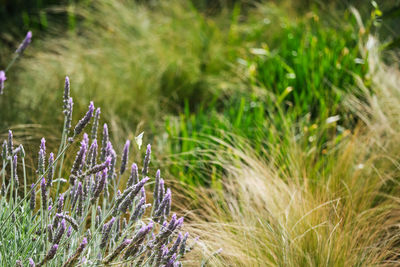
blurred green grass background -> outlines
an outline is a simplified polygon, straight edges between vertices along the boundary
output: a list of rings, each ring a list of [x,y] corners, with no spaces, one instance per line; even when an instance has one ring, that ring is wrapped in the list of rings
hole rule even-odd
[[[327,5],[317,1],[254,2],[242,1],[154,1],[146,2],[101,0],[97,1],[40,1],[35,4],[25,5],[21,2],[5,1],[0,12],[5,30],[1,30],[1,65],[5,65],[23,30],[32,29],[35,37],[32,46],[8,75],[6,93],[0,99],[0,128],[2,132],[19,125],[43,125],[39,130],[58,139],[62,117],[60,110],[63,82],[65,75],[70,75],[76,120],[85,111],[90,100],[102,109],[102,119],[110,122],[113,138],[123,145],[122,138],[127,135],[130,139],[145,130],[146,142],[153,142],[158,151],[157,164],[168,169],[168,174],[190,184],[208,184],[223,171],[213,166],[205,152],[210,146],[209,136],[230,141],[232,135],[247,138],[258,153],[266,153],[272,149],[285,150],[285,133],[294,131],[304,143],[304,151],[317,149],[322,157],[325,148],[338,140],[358,123],[350,110],[343,104],[347,92],[354,90],[359,80],[368,85],[368,66],[361,54],[359,43],[370,32],[382,28],[380,5],[357,1],[350,2],[334,1]],[[349,4],[357,5],[366,23],[367,32],[361,32],[356,19],[349,9]],[[385,9],[392,10],[397,4],[381,3]],[[388,20],[388,29],[397,17]],[[387,42],[396,41],[395,34]]]

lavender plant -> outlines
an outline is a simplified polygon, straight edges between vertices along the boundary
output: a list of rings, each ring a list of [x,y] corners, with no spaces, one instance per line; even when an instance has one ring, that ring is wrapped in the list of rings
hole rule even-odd
[[[2,164],[1,174],[2,180],[0,206],[2,212],[0,216],[0,266],[105,266],[113,264],[121,266],[181,266],[182,259],[189,250],[187,245],[188,233],[182,234],[183,217],[179,218],[175,213],[170,216],[171,202],[171,190],[165,187],[160,171],[156,171],[152,205],[148,203],[145,189],[151,180],[149,169],[151,154],[151,145],[147,146],[141,175],[139,175],[137,163],[132,163],[130,173],[125,172],[129,159],[130,140],[126,142],[119,162],[110,140],[107,124],[104,124],[100,150],[97,144],[97,131],[100,118],[100,107],[95,111],[94,102],[90,103],[88,111],[72,130],[71,124],[73,100],[70,96],[70,80],[66,77],[63,103],[64,125],[58,153],[47,153],[46,148],[46,140],[42,138],[39,148],[36,178],[26,177],[24,158],[25,152],[22,145],[14,149],[14,140],[11,130],[7,140],[4,140],[1,154]],[[79,141],[79,147],[71,169],[65,167],[63,163],[64,158]],[[91,122],[94,116],[90,135],[83,133]],[[27,179],[37,181],[30,186],[27,185]],[[19,47],[21,53],[26,47]],[[21,182],[19,171],[23,173]]]

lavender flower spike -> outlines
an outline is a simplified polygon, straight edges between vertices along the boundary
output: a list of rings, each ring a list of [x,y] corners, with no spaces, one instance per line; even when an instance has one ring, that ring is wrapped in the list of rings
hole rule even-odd
[[[14,155],[13,160],[13,179],[16,186],[17,189],[19,185],[19,182],[17,172],[17,155]]]
[[[129,152],[130,141],[128,140],[127,140],[124,147],[123,152],[121,165],[120,172],[121,175],[125,172],[126,166],[128,160]]]
[[[132,239],[126,239],[112,252],[113,253],[104,260],[104,264],[108,264],[112,262],[130,243],[131,245]]]
[[[32,258],[29,258],[29,267],[35,267],[35,263]]]
[[[77,262],[78,261],[81,254],[85,248],[87,244],[88,243],[87,238],[83,238],[82,242],[81,243],[75,252],[67,261],[63,266],[64,267],[68,267],[75,266]]]
[[[46,142],[46,141],[44,137],[41,139],[41,142],[40,149],[42,149],[45,154],[46,151],[46,144],[45,146]]]
[[[2,155],[1,153],[3,160],[6,160],[7,159],[8,149],[7,141],[5,140],[3,141],[2,150]]]
[[[89,122],[93,115],[94,109],[94,105],[92,101],[91,100],[88,111],[83,118],[79,121],[75,127],[74,132],[74,136],[76,136],[82,132],[82,131],[86,126]]]
[[[72,119],[73,107],[73,100],[71,96],[67,101],[67,106],[65,110],[64,109],[64,114],[66,117],[65,131],[68,133],[71,128]]]
[[[110,233],[112,227],[114,222],[115,222],[115,217],[112,217],[112,218],[108,223],[104,224],[102,231],[102,236],[100,246],[101,249],[104,249],[106,247],[108,239],[109,239]]]
[[[31,31],[27,31],[29,32],[27,33],[25,39],[23,41],[20,45],[15,52],[15,53],[22,54],[27,47],[28,47],[29,43],[31,43],[32,36],[32,32]]]
[[[52,181],[53,182],[55,166],[54,161],[54,154],[52,153],[50,153],[48,163],[49,170],[47,176],[47,185],[46,185],[49,189],[52,185]]]
[[[60,241],[66,229],[66,222],[64,218],[61,222],[60,226],[55,236],[54,235],[53,243],[55,244],[59,244]]]
[[[159,204],[161,200],[159,198],[159,186],[161,174],[160,175],[160,170],[157,170],[155,178],[154,192],[153,195],[154,203],[153,203],[155,211],[157,209]]]
[[[107,168],[105,168],[102,172],[100,180],[99,180],[95,190],[92,197],[91,202],[92,204],[95,203],[96,199],[100,196],[100,194],[103,190],[105,186],[107,177]]]
[[[41,185],[42,201],[42,208],[44,212],[47,210],[47,191],[45,178],[43,177],[41,181]]]
[[[69,78],[67,75],[65,78],[64,94],[63,101],[63,106],[65,112],[68,108],[69,101],[70,97],[70,83]]]
[[[45,257],[42,261],[38,266],[41,266],[48,262],[49,260],[53,259],[58,249],[58,244],[54,244],[50,249]]]
[[[4,87],[4,83],[7,79],[7,78],[4,71],[2,69],[0,72],[0,95],[4,94],[3,93]]]
[[[97,108],[94,116],[94,119],[91,132],[91,139],[97,139],[98,124],[99,124],[101,110],[99,109],[101,108]]]
[[[134,162],[131,167],[131,173],[127,183],[127,187],[131,187],[132,185],[137,183],[139,182],[138,175],[138,168],[136,164]]]
[[[145,158],[144,160],[142,172],[143,176],[146,176],[148,172],[148,167],[150,163],[151,153],[151,146],[149,143],[147,146]]]

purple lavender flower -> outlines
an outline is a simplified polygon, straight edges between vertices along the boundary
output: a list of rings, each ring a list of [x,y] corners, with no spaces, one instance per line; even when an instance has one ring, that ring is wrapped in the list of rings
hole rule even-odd
[[[46,152],[46,141],[44,137],[41,139],[41,142],[40,149],[42,149],[45,154]]]
[[[67,134],[71,128],[72,121],[73,105],[73,98],[71,97],[67,100],[66,109],[64,111],[65,117],[66,115],[65,119],[66,123],[65,124],[65,130]]]
[[[149,143],[147,146],[146,153],[143,165],[142,174],[144,176],[146,176],[148,172],[148,167],[150,163],[151,153],[151,146]]]
[[[74,136],[76,136],[81,133],[84,128],[89,122],[93,115],[94,109],[94,105],[92,101],[91,100],[88,111],[83,118],[79,121],[75,127],[74,132]]]
[[[35,267],[35,263],[32,258],[29,258],[29,267]]]
[[[55,166],[54,161],[54,154],[52,153],[50,153],[48,162],[49,170],[47,176],[47,186],[49,189],[52,185],[52,181],[53,182]]]
[[[16,188],[20,187],[19,186],[19,182],[17,172],[17,155],[14,155],[13,160],[13,176],[12,178],[15,184]]]
[[[120,172],[121,175],[125,172],[126,166],[128,160],[129,152],[130,141],[128,140],[127,140],[124,147],[122,157]]]
[[[111,161],[111,157],[108,157],[105,162],[102,163],[94,166],[88,170],[87,174],[89,175],[98,173],[98,172],[102,171],[107,168],[110,167]]]
[[[134,211],[131,216],[130,221],[136,222],[138,220],[140,211],[145,203],[145,201],[143,197],[136,206]]]
[[[168,261],[166,265],[164,266],[167,267],[173,267],[174,265],[174,263],[176,259],[176,254],[173,254],[169,260]]]
[[[55,244],[59,244],[60,241],[66,229],[66,222],[64,218],[61,222],[60,227],[59,227],[57,232],[55,236],[54,235],[53,243]]]
[[[80,181],[78,184],[77,192],[77,196],[76,196],[78,203],[77,210],[77,214],[79,217],[82,216],[83,208],[83,189],[82,184]]]
[[[109,239],[110,232],[113,225],[115,221],[115,217],[112,217],[110,221],[108,223],[104,224],[102,231],[102,236],[100,246],[101,249],[104,249],[106,247],[108,239]]]
[[[91,139],[97,139],[98,123],[99,125],[100,115],[101,111],[100,108],[97,108],[95,114],[93,123],[91,133]]]
[[[170,257],[176,253],[177,253],[179,247],[182,240],[182,235],[183,234],[179,233],[177,238],[170,250],[167,256]]]
[[[54,244],[50,249],[45,257],[42,261],[38,266],[41,266],[48,262],[49,260],[53,259],[58,249],[58,244]]]
[[[83,238],[83,240],[75,252],[66,262],[63,266],[64,267],[70,267],[75,266],[78,261],[81,254],[85,248],[87,244],[88,243],[87,238]]]
[[[21,44],[19,46],[15,52],[15,53],[22,54],[24,51],[28,46],[31,42],[32,37],[32,33],[31,31],[27,31],[29,32],[27,33],[25,38]]]
[[[37,171],[39,175],[40,175],[44,174],[45,170],[45,153],[42,148],[41,150],[40,148],[39,152],[38,161],[38,169]]]
[[[108,127],[106,123],[105,123],[103,127],[103,131],[102,148],[100,158],[101,161],[104,161],[106,159],[107,153],[107,147],[109,142],[109,138]]]
[[[80,169],[83,163],[84,158],[87,150],[87,147],[85,143],[83,142],[82,141],[80,149],[78,152],[72,167],[71,172],[71,176],[77,176],[78,172]],[[72,185],[73,184],[75,180],[72,180],[74,181],[70,181]]]
[[[91,200],[91,203],[94,204],[94,203],[98,197],[99,197],[105,186],[107,177],[107,168],[103,170],[102,173],[100,180],[99,180],[95,190],[93,194],[93,196]]]
[[[73,227],[69,226],[67,232],[67,237],[69,238],[71,236],[72,232],[72,228]]]
[[[125,239],[108,257],[103,261],[106,265],[112,262],[127,246],[132,243],[132,239]]]
[[[131,173],[127,183],[127,187],[129,187],[133,185],[135,182],[135,184],[139,182],[138,175],[138,168],[136,164],[134,162],[131,167]]]
[[[71,225],[75,231],[78,231],[78,228],[79,226],[75,219],[70,216],[64,214],[60,214],[58,213],[55,215],[60,218],[64,219],[71,224]]]
[[[8,150],[8,155],[12,156],[13,152],[13,134],[11,130],[9,130],[8,138],[8,142],[7,146]]]
[[[2,150],[2,156],[3,160],[6,160],[7,158],[8,150],[7,145],[7,141],[5,140],[3,141]]]
[[[138,248],[141,244],[147,235],[153,228],[153,224],[151,221],[147,226],[145,225],[138,231],[132,240],[131,244],[127,249],[125,253],[123,258],[126,259],[130,257],[130,256],[134,256],[136,253]]]
[[[112,180],[114,178],[115,174],[115,169],[116,161],[117,155],[116,157],[116,152],[112,149],[110,153],[110,154],[111,159],[110,166],[108,174],[108,180]]]
[[[68,111],[70,95],[70,81],[68,76],[66,76],[65,79],[64,93],[63,102],[63,106],[64,112],[66,112]]]
[[[4,88],[4,84],[7,79],[7,78],[4,71],[2,69],[0,72],[0,95],[4,94],[3,93]]]
[[[86,162],[87,166],[91,167],[95,166],[96,162],[97,154],[98,145],[97,144],[97,140],[95,139],[93,139],[92,143],[89,149],[87,160]]]
[[[47,209],[47,197],[46,182],[44,176],[41,181],[41,186],[42,202],[42,207],[43,211],[46,211]]]
[[[33,212],[35,209],[36,202],[35,191],[35,184],[32,184],[31,187],[31,191],[30,204],[30,208]]]
[[[88,148],[89,144],[89,138],[87,133],[84,133],[83,135],[82,142],[85,143],[85,144]]]
[[[48,239],[49,242],[52,242],[53,238],[53,228],[51,224],[50,223],[47,227],[47,231]]]
[[[186,244],[189,234],[190,233],[186,232],[181,243],[179,250],[179,255],[182,257],[186,252]]]
[[[154,217],[156,220],[162,216],[164,215],[167,206],[171,201],[171,192],[169,188],[168,188],[164,198],[163,199],[159,205],[159,206],[155,213]]]

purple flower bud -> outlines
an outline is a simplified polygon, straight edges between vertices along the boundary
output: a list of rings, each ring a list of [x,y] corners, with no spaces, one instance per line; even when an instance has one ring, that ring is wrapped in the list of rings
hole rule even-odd
[[[177,238],[170,250],[167,256],[170,257],[174,254],[177,253],[178,249],[179,246],[182,240],[182,235],[183,234],[179,233]]]
[[[131,173],[127,183],[127,187],[131,187],[135,182],[135,184],[139,182],[138,173],[138,168],[136,164],[134,162],[131,167]]]
[[[35,267],[35,263],[32,258],[29,258],[29,267]]]
[[[107,153],[107,148],[109,141],[109,137],[108,128],[107,124],[104,124],[103,129],[102,149],[101,151],[100,160],[103,161],[106,159]]]
[[[100,108],[97,108],[94,116],[94,119],[91,132],[91,139],[97,139],[98,123],[99,125],[100,116],[100,112],[101,114]]]
[[[4,94],[3,93],[4,88],[4,84],[7,79],[7,78],[4,71],[2,69],[0,72],[0,95]]]
[[[13,135],[11,130],[9,130],[8,139],[8,145],[7,143],[8,151],[8,155],[12,156],[13,152]]]
[[[47,209],[47,197],[46,182],[44,176],[41,181],[41,186],[42,202],[42,207],[43,211],[46,211]]]
[[[49,169],[47,177],[47,186],[49,189],[52,185],[52,181],[53,182],[55,166],[54,161],[54,154],[52,153],[50,153],[48,163]]]
[[[148,168],[150,163],[151,153],[151,146],[149,143],[147,146],[146,153],[143,165],[142,174],[144,176],[146,176],[148,172]]]
[[[31,42],[32,37],[32,33],[31,31],[27,31],[29,32],[27,33],[25,38],[21,44],[19,46],[15,52],[15,53],[22,54],[24,51],[28,46]]]
[[[112,217],[112,218],[108,223],[104,224],[102,231],[102,236],[100,246],[101,249],[104,249],[106,247],[108,239],[109,239],[111,229],[115,221],[115,217]]]
[[[30,208],[33,212],[35,209],[36,202],[35,191],[35,184],[32,184],[31,187],[30,205]]]
[[[158,195],[159,201],[160,202],[163,200],[165,192],[164,184],[164,180],[161,178],[159,182],[159,191]]]
[[[126,166],[128,160],[129,152],[130,141],[128,140],[127,140],[124,147],[122,157],[120,172],[121,175],[125,172]]]
[[[138,231],[132,240],[131,244],[127,249],[123,258],[126,259],[130,257],[130,256],[134,256],[136,253],[138,248],[141,244],[147,235],[152,229],[153,228],[153,224],[151,221],[147,226],[145,225]]]
[[[86,126],[89,122],[93,115],[94,107],[94,106],[93,102],[90,102],[89,109],[88,111],[83,118],[79,121],[75,127],[74,132],[74,136],[76,136],[82,132],[82,131]]]

